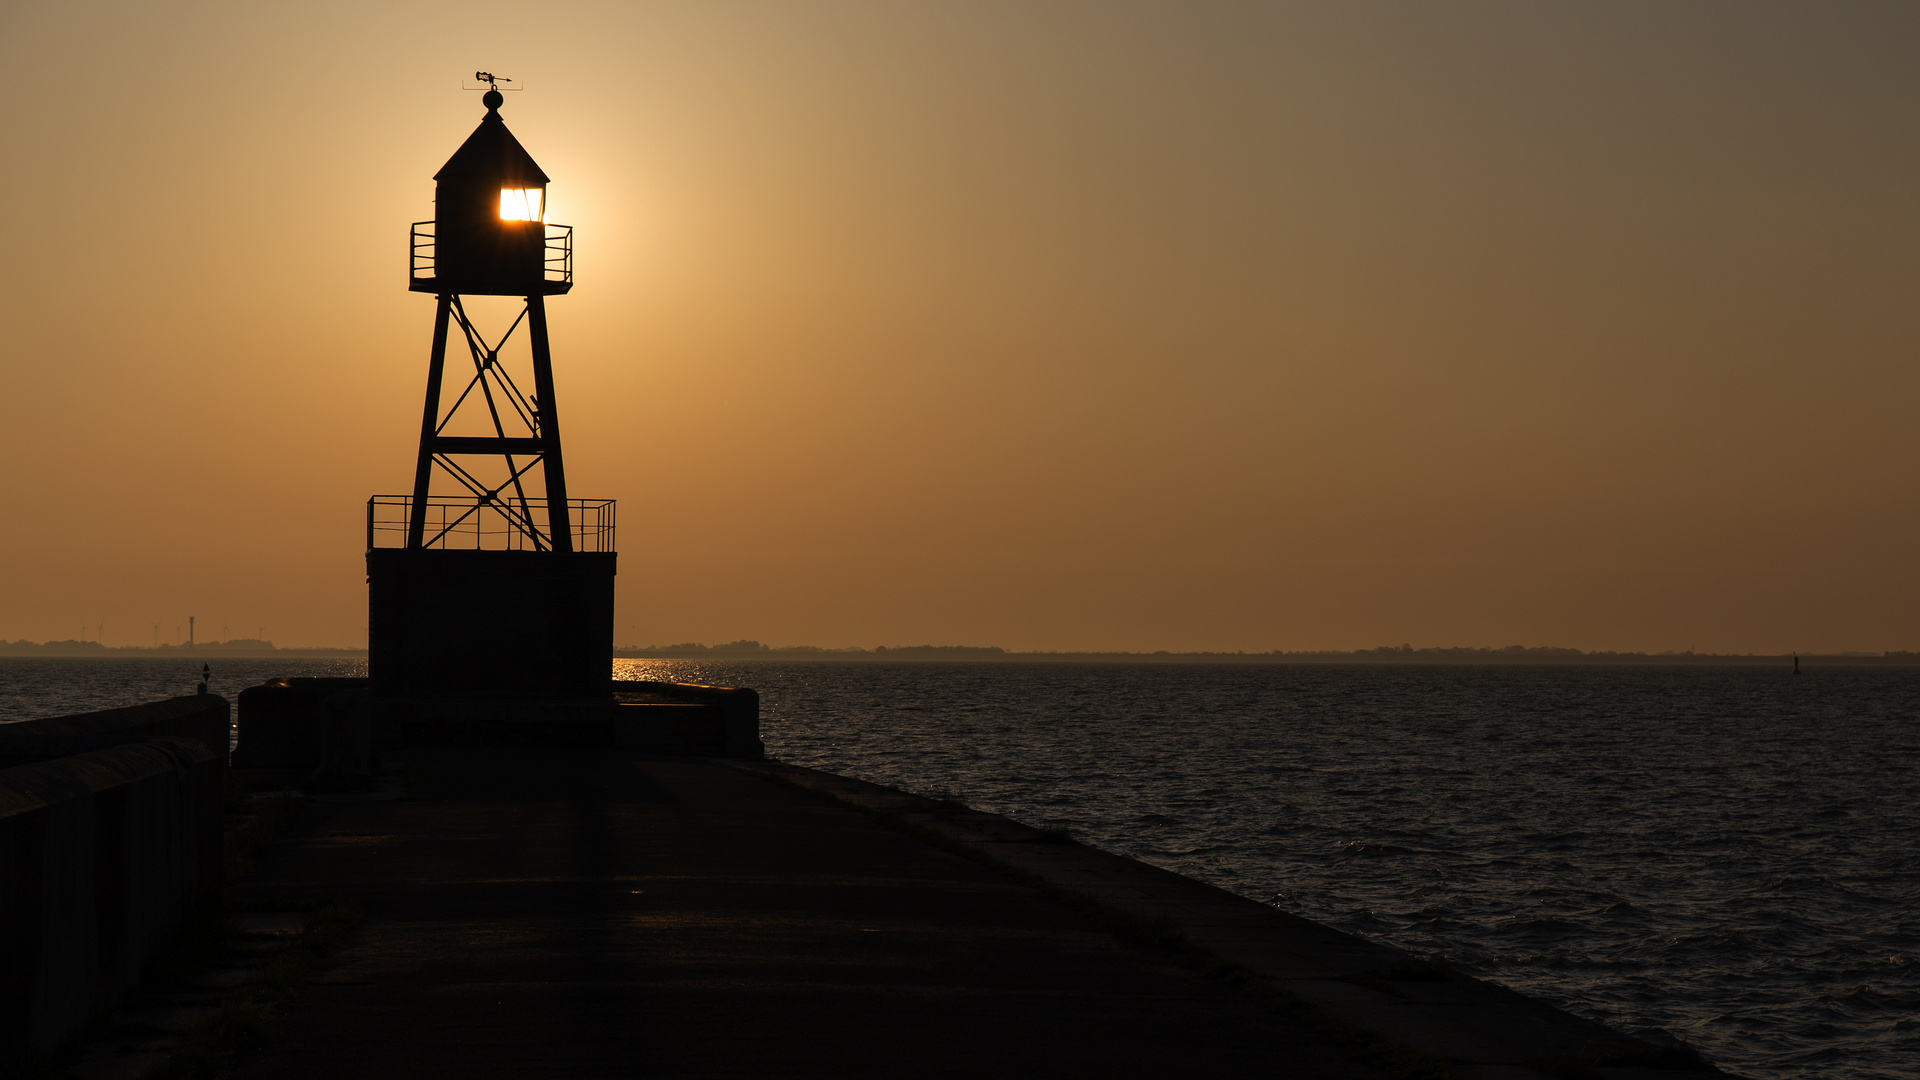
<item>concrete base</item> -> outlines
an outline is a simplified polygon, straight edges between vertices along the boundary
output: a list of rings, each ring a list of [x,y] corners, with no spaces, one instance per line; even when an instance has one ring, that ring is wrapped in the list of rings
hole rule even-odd
[[[513,701],[604,700],[612,667],[615,554],[419,549],[374,549],[367,552],[369,591],[369,671],[378,700],[438,700],[485,699]]]

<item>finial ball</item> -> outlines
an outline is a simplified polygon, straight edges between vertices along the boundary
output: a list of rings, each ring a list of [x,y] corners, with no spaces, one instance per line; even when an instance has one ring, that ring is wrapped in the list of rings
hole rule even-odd
[[[489,89],[482,99],[483,104],[490,110],[498,110],[504,102],[504,96],[496,89]]]

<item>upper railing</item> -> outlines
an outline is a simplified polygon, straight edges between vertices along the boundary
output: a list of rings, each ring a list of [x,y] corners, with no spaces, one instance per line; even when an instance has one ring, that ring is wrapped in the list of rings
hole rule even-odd
[[[572,285],[572,226],[543,224],[545,231],[543,263],[544,261],[544,279],[550,283]]]
[[[547,502],[542,498],[517,499],[502,495],[488,500],[476,496],[432,497],[427,502],[423,538],[424,547],[440,549],[487,550],[545,550],[551,533]],[[568,514],[574,552],[614,552],[615,500],[568,500]],[[412,498],[404,494],[370,497],[367,506],[367,548],[406,548],[412,523]]]
[[[410,233],[410,259],[409,284],[435,278],[435,221],[413,222]]]
[[[543,250],[543,292],[566,292],[571,288],[573,267],[572,226],[542,223],[544,231]],[[410,288],[414,291],[439,291],[436,264],[436,221],[413,222],[410,234]]]

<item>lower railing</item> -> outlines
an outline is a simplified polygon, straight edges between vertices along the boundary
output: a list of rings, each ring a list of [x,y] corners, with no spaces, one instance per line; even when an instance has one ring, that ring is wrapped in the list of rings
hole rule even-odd
[[[476,550],[550,550],[552,532],[548,503],[544,498],[522,500],[504,495],[495,498],[438,496],[426,500],[421,543],[428,548]],[[568,499],[568,526],[574,551],[614,552],[615,500]],[[409,546],[412,525],[413,499],[408,495],[388,495],[369,498],[367,506],[367,548],[400,548]]]

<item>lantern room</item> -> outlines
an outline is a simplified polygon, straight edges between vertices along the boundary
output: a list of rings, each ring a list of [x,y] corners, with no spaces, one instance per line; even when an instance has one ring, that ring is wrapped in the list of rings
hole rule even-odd
[[[505,99],[498,89],[489,89],[482,100],[488,110],[482,122],[436,174],[435,220],[414,224],[410,290],[429,293],[531,296],[566,293],[571,287],[571,229],[545,221],[547,176],[505,125],[499,110]]]

